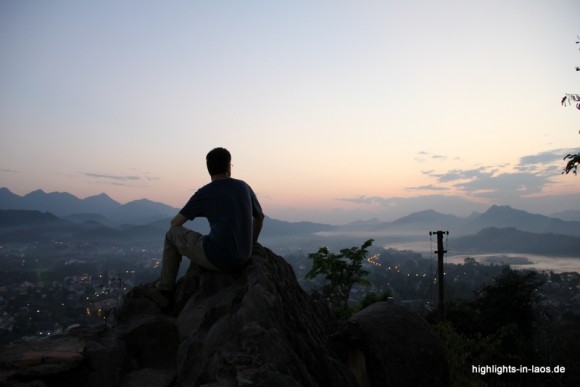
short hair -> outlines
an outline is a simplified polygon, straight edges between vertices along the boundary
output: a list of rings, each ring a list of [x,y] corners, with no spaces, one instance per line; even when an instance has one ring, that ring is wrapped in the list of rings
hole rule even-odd
[[[210,175],[212,176],[225,173],[227,172],[231,162],[231,154],[227,149],[220,147],[212,149],[207,155],[206,160],[207,168]]]

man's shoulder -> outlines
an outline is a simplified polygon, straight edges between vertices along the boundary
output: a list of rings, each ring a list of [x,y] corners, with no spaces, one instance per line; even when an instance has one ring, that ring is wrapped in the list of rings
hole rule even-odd
[[[234,184],[242,186],[249,186],[245,181],[238,179],[232,178],[228,179]]]
[[[231,178],[232,177],[221,181],[223,183],[217,185],[222,186],[241,188],[247,188],[251,187],[244,181],[239,179]]]
[[[213,192],[220,191],[226,189],[236,188],[237,189],[243,188],[244,189],[252,189],[245,181],[238,179],[230,178],[225,179],[213,181],[207,184],[199,189],[202,193],[209,192]]]

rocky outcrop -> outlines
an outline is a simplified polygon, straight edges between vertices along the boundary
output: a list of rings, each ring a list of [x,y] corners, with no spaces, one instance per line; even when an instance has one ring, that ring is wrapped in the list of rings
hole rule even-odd
[[[367,380],[369,386],[444,386],[449,384],[449,377],[445,351],[438,337],[430,326],[419,316],[406,308],[396,304],[387,302],[379,302],[369,306],[350,318],[347,324],[345,338],[348,345],[350,362],[364,362],[365,370],[361,380]]]
[[[179,284],[172,312],[175,317],[175,329],[180,342],[176,355],[177,385],[191,386],[215,383],[219,385],[296,386],[354,385],[354,378],[330,347],[327,339],[334,329],[334,322],[329,314],[323,312],[300,288],[290,265],[267,249],[256,247],[251,263],[246,269],[238,273],[218,273],[204,271],[189,271]],[[134,293],[128,297],[124,308],[119,316],[121,321],[134,321],[135,312],[145,308],[132,306],[134,302],[140,304],[143,298]],[[141,338],[146,339],[151,335],[144,331]]]
[[[168,310],[162,310],[145,295],[146,286],[139,286],[130,291],[118,313],[115,327],[80,328],[68,335],[4,348],[0,353],[0,378],[6,385],[65,386],[128,386],[157,387],[190,386],[306,386],[408,385],[421,380],[431,385],[445,385],[447,373],[441,348],[428,325],[415,315],[393,304],[372,306],[362,311],[346,323],[337,322],[325,307],[314,302],[300,287],[290,265],[269,250],[257,245],[249,265],[239,273],[221,273],[208,271],[194,267],[179,281],[173,304]],[[415,376],[425,372],[431,376],[420,379]]]

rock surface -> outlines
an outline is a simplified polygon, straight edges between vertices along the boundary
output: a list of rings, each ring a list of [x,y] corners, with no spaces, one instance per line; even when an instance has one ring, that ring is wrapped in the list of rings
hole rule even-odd
[[[348,333],[350,351],[360,351],[364,357],[366,368],[366,377],[370,386],[445,386],[449,384],[449,377],[445,351],[438,337],[427,323],[420,316],[397,304],[386,302],[378,302],[367,307],[349,319],[346,329]]]
[[[117,324],[111,328],[99,327],[78,329],[67,335],[36,343],[24,343],[1,349],[0,354],[0,384],[10,386],[131,386],[160,387],[187,386],[358,386],[411,385],[420,380],[432,385],[445,385],[447,372],[440,346],[430,327],[420,318],[403,308],[391,304],[372,306],[362,311],[345,324],[335,320],[326,308],[314,302],[300,287],[290,265],[269,250],[257,245],[249,265],[238,273],[213,272],[194,267],[179,281],[172,307],[164,311],[145,296],[146,286],[139,286],[130,291],[117,314]],[[415,375],[423,372],[430,373],[421,379]]]

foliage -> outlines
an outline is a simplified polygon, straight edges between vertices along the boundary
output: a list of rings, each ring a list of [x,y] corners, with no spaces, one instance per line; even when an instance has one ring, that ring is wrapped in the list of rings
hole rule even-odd
[[[536,272],[520,272],[507,267],[492,283],[481,287],[476,293],[476,298],[471,301],[455,301],[447,304],[447,313],[448,321],[440,323],[436,326],[438,333],[446,347],[451,376],[455,385],[487,385],[495,376],[473,373],[472,365],[485,365],[502,364],[509,365],[534,364],[538,359],[533,346],[536,324],[539,318],[537,310],[537,290],[545,280]],[[504,382],[513,382],[517,375],[502,375],[500,379]]]
[[[575,103],[575,107],[579,110],[580,110],[580,95],[576,94],[565,94],[561,101],[562,106],[569,106]]]
[[[349,318],[356,313],[377,302],[387,301],[392,298],[392,293],[388,290],[379,293],[371,292],[366,293],[361,301],[353,305],[346,305],[342,304],[338,305],[331,305],[331,308],[336,317],[340,319],[345,320]]]
[[[326,283],[322,288],[322,292],[321,296],[328,302],[331,308],[339,315],[347,315],[351,313],[348,303],[353,285],[358,284],[365,286],[370,286],[369,281],[365,278],[368,274],[367,270],[363,269],[362,265],[368,254],[368,249],[375,240],[369,239],[359,247],[354,247],[341,249],[339,254],[331,253],[327,247],[322,247],[315,253],[308,254],[313,263],[311,270],[305,276],[306,279],[313,279],[320,275],[324,276]]]
[[[522,335],[525,340],[531,338],[532,325],[536,317],[534,306],[537,300],[537,290],[546,280],[535,271],[523,272],[517,271],[507,267],[495,280],[492,284],[483,287],[478,291],[479,297],[475,302],[475,306],[481,313],[481,320],[480,329],[486,333],[494,332],[507,324],[516,324],[518,328],[518,333]]]
[[[392,296],[391,291],[387,290],[380,293],[368,292],[363,298],[356,306],[357,311],[361,310],[375,303],[384,301],[388,301]]]
[[[457,386],[486,386],[486,383],[479,379],[479,375],[472,370],[472,365],[489,364],[496,364],[496,360],[493,355],[499,351],[498,342],[501,339],[497,337],[482,337],[478,336],[470,337],[457,331],[451,322],[439,322],[435,327],[438,334],[446,348],[447,358],[452,385]]]
[[[568,174],[571,172],[575,175],[577,175],[577,168],[580,163],[580,152],[575,154],[567,154],[564,158],[564,160],[568,160],[562,174]],[[568,93],[564,95],[561,101],[562,106],[568,106],[574,104],[577,109],[580,110],[580,94],[574,94]],[[580,71],[580,66],[576,66],[576,71]],[[580,45],[580,40],[575,42]],[[580,35],[578,38],[580,39]]]
[[[565,160],[569,159],[562,174],[567,174],[571,172],[575,175],[577,174],[577,168],[580,163],[580,154],[569,154],[564,157],[564,161]]]

